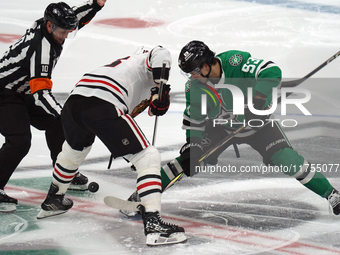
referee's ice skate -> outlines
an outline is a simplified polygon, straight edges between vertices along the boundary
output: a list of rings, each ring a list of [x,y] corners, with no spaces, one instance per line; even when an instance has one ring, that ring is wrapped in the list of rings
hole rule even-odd
[[[3,189],[0,189],[0,213],[12,213],[16,211],[16,205],[18,204],[18,200],[7,195]]]
[[[60,190],[59,189],[56,185],[52,183],[49,190],[48,194],[45,200],[41,205],[41,210],[37,216],[37,219],[41,219],[65,213],[73,206],[73,202],[71,199],[65,198],[65,194],[58,194],[56,193]]]

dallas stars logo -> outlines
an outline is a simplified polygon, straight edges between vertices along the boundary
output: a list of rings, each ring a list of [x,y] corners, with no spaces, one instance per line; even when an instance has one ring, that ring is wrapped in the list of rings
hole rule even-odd
[[[230,56],[229,62],[232,66],[236,66],[239,65],[242,61],[243,60],[242,55],[238,54],[235,55],[234,54],[231,58]]]

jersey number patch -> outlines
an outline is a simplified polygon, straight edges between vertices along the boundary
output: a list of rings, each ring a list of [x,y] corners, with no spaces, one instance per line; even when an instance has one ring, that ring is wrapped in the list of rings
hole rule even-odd
[[[261,60],[259,59],[253,58],[249,58],[246,63],[242,66],[242,71],[245,72],[253,73],[255,70],[257,66]]]

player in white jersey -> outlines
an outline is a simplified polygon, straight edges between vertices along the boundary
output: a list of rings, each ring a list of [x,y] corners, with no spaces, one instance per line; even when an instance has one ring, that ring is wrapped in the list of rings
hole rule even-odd
[[[120,59],[84,75],[78,83],[65,103],[61,116],[66,139],[61,152],[57,158],[53,174],[53,181],[47,196],[41,206],[41,210],[37,217],[39,219],[67,212],[73,205],[73,201],[65,197],[64,195],[73,178],[77,173],[79,167],[89,152],[96,136],[105,144],[115,158],[123,156],[135,166],[137,173],[137,189],[143,205],[140,209],[143,218],[145,235],[147,236],[147,244],[154,245],[176,243],[185,241],[184,229],[175,225],[163,222],[159,213],[161,209],[161,184],[160,167],[161,161],[159,151],[150,144],[133,118],[143,108],[149,107],[149,115],[162,115],[166,113],[170,103],[170,85],[167,85],[171,63],[171,57],[169,51],[161,46],[157,46],[150,51]],[[163,84],[162,97],[158,100],[158,85],[162,80]],[[162,65],[164,60],[166,64],[164,77],[161,81]]]
[[[94,96],[100,98],[113,104],[122,112],[131,114],[133,110],[141,101],[150,97],[150,89],[155,86],[150,82],[153,78],[153,72],[157,72],[157,76],[160,76],[161,68],[152,68],[150,63],[152,62],[161,65],[163,60],[164,59],[170,63],[169,55],[165,54],[166,49],[159,46],[148,53],[133,55],[125,58],[119,59],[108,65],[103,66],[95,70],[90,73],[86,73],[77,84],[71,95]],[[169,72],[169,68],[167,68],[167,73]]]

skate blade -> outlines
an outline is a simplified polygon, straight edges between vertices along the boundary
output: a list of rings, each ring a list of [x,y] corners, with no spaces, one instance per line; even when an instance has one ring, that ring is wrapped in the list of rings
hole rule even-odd
[[[16,204],[12,203],[0,203],[0,213],[12,213],[16,211]]]
[[[41,219],[49,217],[58,215],[66,213],[69,210],[62,210],[50,211],[46,211],[42,209],[41,209],[38,215],[37,214],[37,219]]]
[[[88,185],[86,184],[82,185],[78,185],[70,184],[70,187],[69,185],[68,190],[75,191],[87,191],[88,189]]]
[[[149,234],[147,235],[146,244],[150,246],[164,245],[180,243],[184,242],[188,239],[187,238],[183,232],[172,233],[169,237],[164,237],[159,233],[155,233]]]
[[[123,214],[125,217],[129,218],[133,217],[138,213],[134,211],[123,210],[119,210],[119,212]]]

